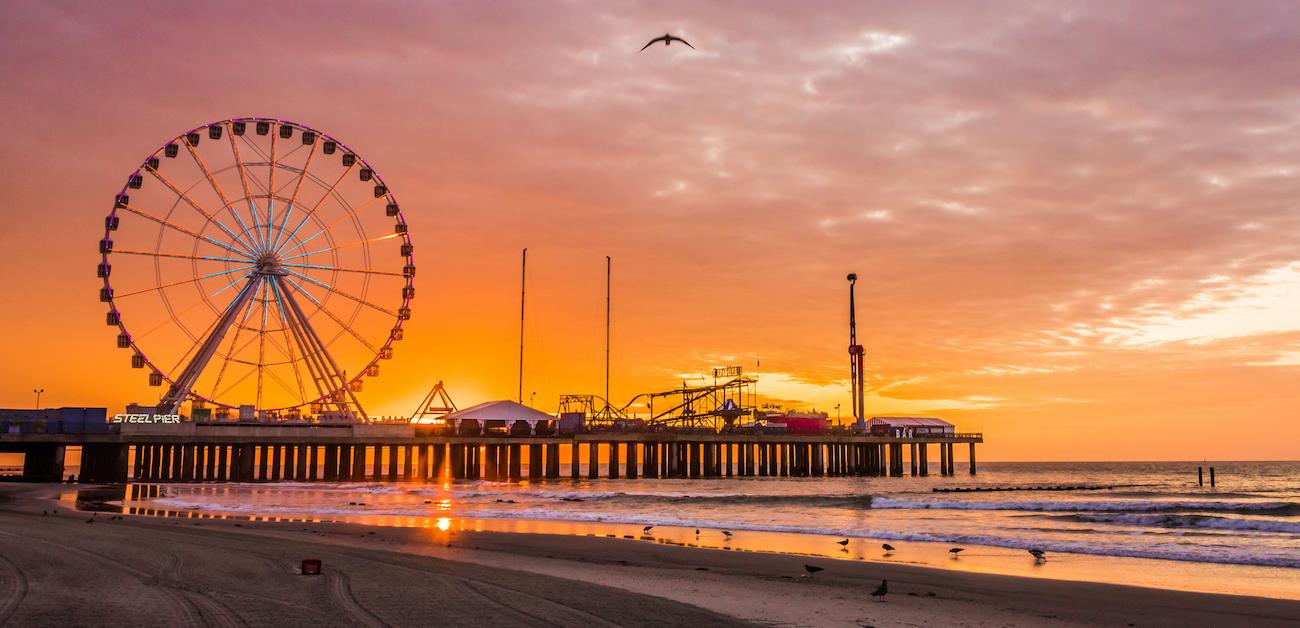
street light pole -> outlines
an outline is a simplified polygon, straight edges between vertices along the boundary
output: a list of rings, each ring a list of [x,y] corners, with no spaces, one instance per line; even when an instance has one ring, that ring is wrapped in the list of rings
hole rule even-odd
[[[44,391],[43,387],[39,389],[33,389],[33,391],[36,395],[36,410],[40,410],[41,406],[40,405],[40,396]]]

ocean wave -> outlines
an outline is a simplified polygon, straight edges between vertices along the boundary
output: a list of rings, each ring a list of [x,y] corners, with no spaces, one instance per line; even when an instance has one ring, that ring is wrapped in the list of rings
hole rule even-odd
[[[996,534],[919,532],[883,529],[727,521],[707,516],[690,516],[664,512],[626,511],[600,512],[529,506],[485,508],[462,512],[432,510],[428,506],[406,503],[377,503],[346,507],[311,504],[224,503],[206,500],[199,496],[156,498],[145,503],[162,510],[188,510],[230,514],[315,518],[393,517],[434,519],[441,517],[457,517],[562,521],[643,526],[648,525],[692,529],[746,531],[871,539],[978,545],[1015,549],[1039,548],[1052,552],[1234,564],[1278,566],[1300,568],[1300,558],[1292,552],[1279,553],[1252,548],[1193,545],[1172,542],[1124,543],[1060,539],[1024,538]]]
[[[1215,548],[1207,546],[1189,546],[1177,543],[1137,545],[1043,539],[1027,539],[994,535],[970,534],[948,534],[856,529],[727,522],[702,518],[685,518],[668,515],[624,515],[544,509],[502,510],[485,510],[472,513],[473,518],[533,519],[673,527],[689,529],[790,533],[842,538],[909,541],[952,544],[966,544],[1024,550],[1038,548],[1050,552],[1232,564],[1290,567],[1300,567],[1300,558],[1293,555],[1264,554],[1247,550]]]
[[[1300,515],[1300,504],[1289,502],[1270,501],[1266,502],[1243,502],[1192,500],[1186,501],[1099,500],[1075,501],[1069,500],[1049,501],[1030,500],[1020,501],[967,501],[932,499],[905,499],[885,497],[876,497],[872,502],[872,508],[883,509],[1001,510],[1044,512],[1166,512],[1187,511],[1230,512],[1287,516]]]
[[[1271,519],[1254,519],[1197,514],[1072,514],[1056,517],[1061,520],[1091,523],[1101,523],[1163,528],[1191,528],[1230,531],[1248,531],[1291,534],[1300,534],[1300,522],[1286,521]]]

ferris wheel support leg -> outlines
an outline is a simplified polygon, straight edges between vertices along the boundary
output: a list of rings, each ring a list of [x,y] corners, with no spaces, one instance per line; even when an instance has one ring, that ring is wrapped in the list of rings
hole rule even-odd
[[[303,355],[314,355],[319,364],[321,374],[326,381],[326,389],[332,402],[343,412],[354,411],[363,422],[370,422],[367,415],[349,386],[348,382],[328,351],[327,347],[310,325],[306,324],[307,319],[293,295],[292,290],[282,276],[276,275],[274,279],[291,313],[291,327],[306,340]]]
[[[172,384],[157,406],[158,412],[162,414],[175,414],[189,394],[192,387],[215,353],[220,342],[236,319],[239,313],[254,295],[259,279],[256,275],[249,277],[247,282],[235,299],[227,308],[218,322],[195,355]]]

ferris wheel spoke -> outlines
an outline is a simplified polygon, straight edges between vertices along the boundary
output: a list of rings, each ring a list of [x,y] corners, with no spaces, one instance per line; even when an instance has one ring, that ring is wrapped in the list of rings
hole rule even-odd
[[[234,248],[226,244],[171,222],[165,219],[154,216],[129,204],[121,204],[121,208],[146,219],[177,231],[227,250],[237,255],[245,256],[245,259],[239,261],[247,261],[251,259],[246,252]]]
[[[292,270],[285,270],[289,273],[317,285],[327,291],[371,308],[388,315],[396,317],[397,313],[383,307],[337,289],[330,285]],[[301,290],[301,286],[291,280],[291,282]]]
[[[317,237],[331,231],[346,219],[352,218],[355,224],[358,213],[366,211],[370,205],[375,204],[379,201],[388,199],[387,197],[381,196],[372,199],[363,203],[357,207],[346,206],[346,212],[327,225],[325,225],[317,232],[311,236],[301,241],[296,245],[284,251],[277,251],[282,254],[289,252],[306,244]]]
[[[283,218],[270,247],[271,251],[278,251],[280,246],[280,237],[284,234],[284,230],[290,216],[294,208],[297,204],[297,200],[302,187],[306,174],[310,167],[316,151],[317,142],[313,142],[305,163],[302,168],[295,184],[294,190],[286,207]]]
[[[140,251],[121,249],[115,249],[111,252],[115,255],[120,254],[182,259],[201,261],[229,262],[233,263],[246,264],[250,262],[250,258],[238,259],[208,256],[199,256],[179,254],[175,254],[147,251]]]
[[[319,310],[336,323],[342,329],[346,331],[360,343],[369,350],[378,353],[378,349],[353,329],[352,326],[347,324],[336,315],[299,286],[300,291],[307,296],[311,300],[318,305]],[[290,279],[289,281],[297,286],[297,283]]]
[[[251,243],[245,242],[243,238],[217,219],[215,215],[209,212],[196,203],[192,198],[168,179],[164,177],[155,168],[146,168],[147,171],[166,187],[184,201],[191,207],[205,217],[205,219],[218,227],[242,247],[248,255],[254,255],[254,249]]]
[[[240,277],[233,280],[215,292],[208,296],[214,298],[221,293],[238,283],[246,277]]]
[[[268,169],[268,183],[266,193],[266,229],[265,238],[266,250],[270,250],[272,238],[272,234],[271,230],[274,223],[273,217],[274,213],[276,158],[278,147],[278,141],[279,133],[277,128],[271,135],[271,154]]]
[[[250,217],[253,227],[256,227],[257,221],[256,208],[253,195],[249,183],[249,179],[246,168],[239,149],[235,134],[233,132],[228,134],[229,142],[240,176],[241,185],[244,193]],[[254,240],[258,239],[250,231],[250,227],[244,227],[246,233]],[[258,242],[258,248],[259,252],[265,250],[265,243]]]
[[[285,261],[309,256],[315,254],[329,252],[337,250],[386,240],[401,237],[402,234],[394,233],[382,236],[341,244],[304,253],[301,253],[290,256],[281,257],[281,262]],[[307,241],[302,241],[296,246],[299,246]]]
[[[231,201],[225,194],[213,175],[195,149],[193,144],[190,143],[188,138],[183,138],[183,143],[194,161],[202,171],[206,179],[225,207],[237,221],[247,235],[249,228],[243,222],[234,208]],[[236,161],[240,163],[242,168],[242,163],[237,158]]]
[[[245,272],[253,269],[255,266],[250,264],[241,268],[237,268],[166,284],[159,285],[123,294],[115,295],[113,299],[118,299],[161,290],[172,287],[194,283],[207,279],[238,272]]]
[[[286,263],[280,265],[286,267],[323,270],[352,273],[358,273],[387,276],[400,277],[406,277],[401,273],[363,269],[354,269],[338,267],[304,264],[292,264]]]
[[[355,165],[346,167],[343,173],[339,177],[322,196],[302,218],[289,235],[280,246],[283,247],[289,243],[293,237],[314,214],[324,201],[334,193],[338,186],[347,176]],[[276,250],[277,254],[284,252],[280,250]],[[300,243],[293,248],[302,244]]]

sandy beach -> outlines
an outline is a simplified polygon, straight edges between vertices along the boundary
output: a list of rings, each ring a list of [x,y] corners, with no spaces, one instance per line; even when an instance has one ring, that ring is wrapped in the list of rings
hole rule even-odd
[[[0,622],[15,625],[81,625],[111,623],[146,625],[627,625],[682,626],[759,624],[805,626],[864,626],[943,625],[1284,626],[1300,622],[1300,602],[970,573],[911,566],[836,561],[811,579],[798,577],[807,558],[780,554],[722,551],[609,538],[327,524],[279,523],[242,520],[94,516],[55,501],[63,487],[13,484],[0,490]],[[320,558],[325,565],[323,577],[299,576],[297,566],[302,558]],[[885,577],[892,591],[885,602],[874,602],[868,594]]]

